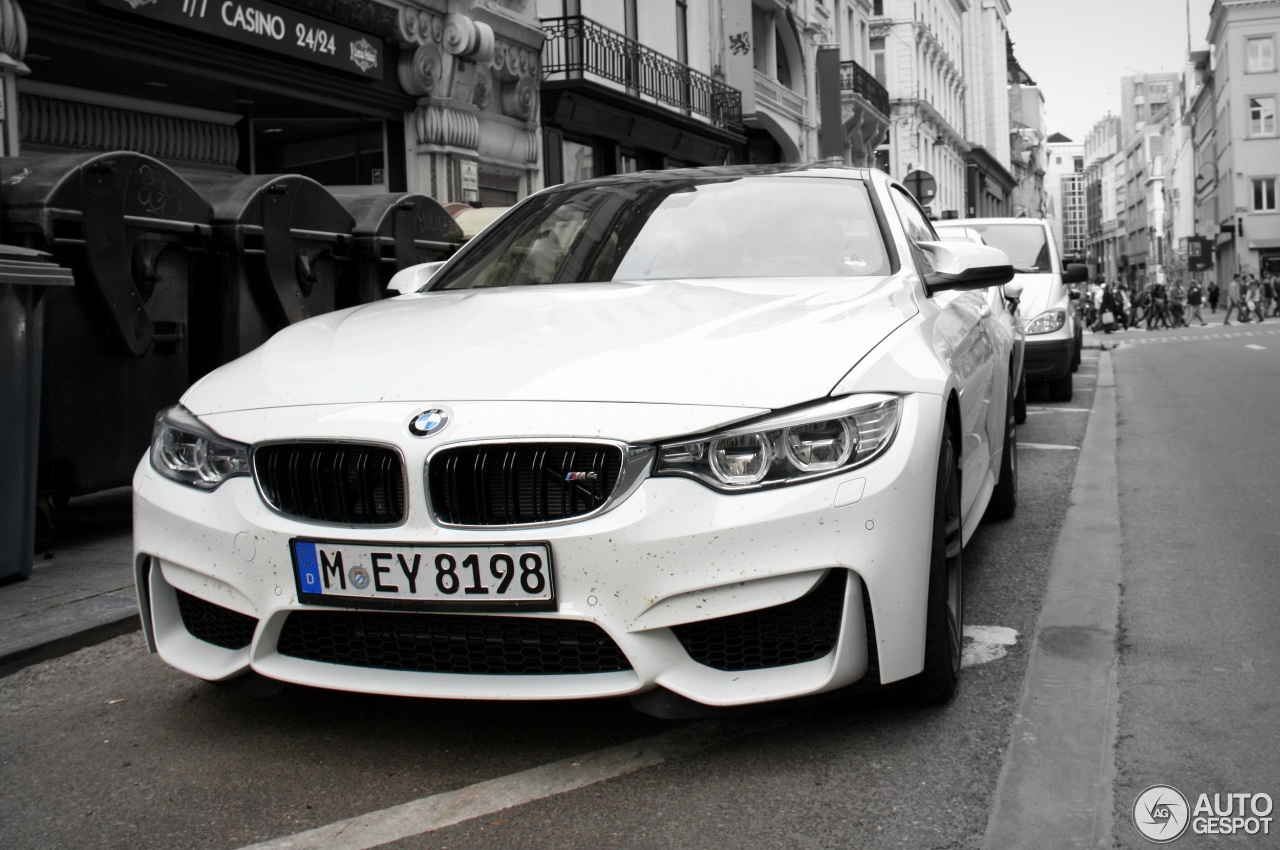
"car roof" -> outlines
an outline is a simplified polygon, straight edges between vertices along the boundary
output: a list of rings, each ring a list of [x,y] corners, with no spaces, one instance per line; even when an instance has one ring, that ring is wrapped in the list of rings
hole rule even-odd
[[[948,219],[934,222],[935,227],[948,227],[969,226],[977,224],[1015,224],[1048,225],[1047,219],[1039,218],[1017,217],[989,217],[983,218]]]
[[[961,227],[951,226],[941,227],[942,222],[934,222],[935,228],[940,231],[942,230],[953,231],[950,235],[953,239],[959,236],[977,243],[986,244],[985,240],[982,236],[976,229],[967,226]],[[946,223],[949,224],[951,220]]]
[[[643,183],[657,183],[695,179],[803,174],[869,181],[875,179],[874,174],[882,175],[880,179],[889,180],[888,176],[874,169],[822,163],[797,164],[793,163],[776,164],[715,166],[643,171],[610,175],[562,184],[548,188],[588,187],[596,185],[623,185]]]

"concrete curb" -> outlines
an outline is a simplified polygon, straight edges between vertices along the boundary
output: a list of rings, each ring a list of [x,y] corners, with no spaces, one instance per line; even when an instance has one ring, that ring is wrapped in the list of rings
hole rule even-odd
[[[1116,451],[1116,389],[1110,351],[1105,345],[1099,358],[1097,387],[1063,528],[1052,557],[1049,582],[1033,642],[1020,704],[1010,728],[1010,739],[982,846],[991,850],[1109,848],[1112,844],[1116,728],[1118,707],[1117,636],[1120,598],[1121,542]]]
[[[39,611],[9,622],[0,638],[0,677],[9,675],[27,666],[64,655],[138,629],[140,625],[135,592],[132,588],[123,588]]]

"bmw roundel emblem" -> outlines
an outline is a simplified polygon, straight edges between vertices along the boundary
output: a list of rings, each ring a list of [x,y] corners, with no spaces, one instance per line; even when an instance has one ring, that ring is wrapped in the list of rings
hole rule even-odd
[[[440,409],[430,409],[419,414],[409,423],[409,431],[416,436],[427,436],[438,432],[445,427],[449,419],[448,413]]]

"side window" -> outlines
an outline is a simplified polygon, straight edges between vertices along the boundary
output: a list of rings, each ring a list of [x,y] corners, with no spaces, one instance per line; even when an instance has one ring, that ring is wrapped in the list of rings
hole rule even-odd
[[[914,241],[937,241],[938,237],[927,217],[917,203],[904,191],[896,187],[892,187],[892,198],[902,223],[909,237]]]
[[[928,256],[916,247],[915,243],[925,241],[937,241],[938,237],[927,217],[914,199],[898,187],[891,187],[891,196],[901,222],[912,245],[912,255],[916,269],[923,275],[931,273],[933,268]]]

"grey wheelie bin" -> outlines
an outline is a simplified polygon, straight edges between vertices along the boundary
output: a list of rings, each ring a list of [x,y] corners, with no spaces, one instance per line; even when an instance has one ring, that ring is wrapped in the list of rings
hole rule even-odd
[[[462,229],[440,204],[428,196],[414,193],[394,194],[336,195],[338,200],[354,218],[352,262],[347,270],[339,293],[338,306],[369,303],[397,293],[387,291],[387,285],[394,274],[407,266],[448,259],[462,243]]]
[[[70,271],[51,263],[47,253],[0,244],[0,412],[0,468],[0,556],[0,583],[31,575],[37,522],[36,511],[44,300],[50,287],[70,287],[75,284]]]
[[[213,233],[210,253],[198,272],[192,307],[209,319],[200,336],[193,336],[193,364],[201,375],[250,351],[286,325],[336,309],[340,275],[350,258],[352,217],[327,189],[312,179],[299,175],[218,175],[183,172],[213,207]]]
[[[210,235],[211,208],[189,184],[165,164],[143,154],[124,151],[0,159],[0,201],[10,242],[49,252],[56,263],[72,270],[75,286],[51,288],[45,299],[39,462],[39,492],[56,500],[129,484],[136,464],[149,445],[156,411],[174,403],[191,381],[188,341],[193,317],[188,307],[192,267]]]

